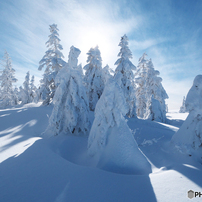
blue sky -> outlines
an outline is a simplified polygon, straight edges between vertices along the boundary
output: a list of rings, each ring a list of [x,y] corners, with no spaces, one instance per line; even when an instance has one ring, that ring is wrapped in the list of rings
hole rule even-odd
[[[126,34],[129,39],[129,46],[133,54],[132,62],[137,66],[139,57],[146,52],[153,62],[155,69],[159,70],[163,81],[163,85],[169,96],[167,102],[170,109],[178,109],[181,105],[183,96],[186,95],[196,75],[201,74],[202,65],[202,25],[202,0],[196,0],[135,0],[131,1],[125,0],[99,0],[95,1],[89,0],[36,0],[32,1],[24,0],[20,0],[16,1],[12,0],[0,0],[0,33],[1,37],[0,44],[0,57],[3,57],[5,48],[11,56],[18,81],[17,86],[22,85],[26,72],[29,70],[31,75],[35,75],[37,84],[42,76],[43,71],[38,71],[38,63],[43,56],[46,50],[45,42],[48,40],[49,30],[49,25],[55,23],[58,25],[61,43],[64,49],[63,52],[66,61],[69,53],[70,46],[73,45],[81,50],[79,61],[84,67],[87,57],[86,53],[92,47],[98,45],[101,51],[101,55],[103,60],[103,67],[107,64],[114,69],[114,63],[117,59],[117,55],[119,51],[118,44],[122,35]]]

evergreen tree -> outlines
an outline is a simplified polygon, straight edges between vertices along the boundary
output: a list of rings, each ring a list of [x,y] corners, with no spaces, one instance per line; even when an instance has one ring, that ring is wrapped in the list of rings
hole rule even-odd
[[[75,54],[71,61],[75,62],[70,62],[62,69],[58,72],[56,79],[56,83],[59,84],[53,99],[54,107],[51,116],[49,120],[49,125],[45,133],[53,132],[55,136],[60,133],[64,133],[77,135],[88,134],[90,124],[89,119],[89,110],[88,101],[85,88],[82,82],[82,76],[77,68],[76,69],[77,63],[77,58],[79,54]],[[76,49],[73,51],[81,52]],[[72,52],[72,48],[70,54],[70,56]]]
[[[147,91],[146,87],[147,71],[146,73],[147,65],[147,61],[146,59],[147,55],[145,52],[142,57],[139,58],[139,62],[137,68],[136,75],[135,73],[136,78],[135,81],[137,85],[136,92],[136,108],[137,116],[140,118],[144,118],[144,115],[146,111],[147,99],[146,91]]]
[[[151,59],[149,60],[146,59],[147,55],[144,53],[142,57],[139,60],[139,62],[136,74],[137,78],[136,79],[137,89],[136,93],[137,103],[137,113],[140,118],[145,118],[149,105],[147,105],[153,94],[153,98],[159,101],[161,106],[162,119],[161,122],[165,122],[166,120],[166,115],[167,107],[165,103],[165,99],[169,98],[165,90],[162,85],[162,78],[157,76],[160,74],[159,71],[155,70]]]
[[[44,100],[44,104],[49,105],[55,93],[56,87],[55,82],[55,78],[58,72],[65,64],[64,60],[61,58],[65,58],[64,57],[61,51],[63,49],[61,45],[60,46],[60,41],[58,31],[59,31],[56,24],[52,24],[51,26],[50,24],[50,30],[51,34],[49,35],[49,39],[46,43],[48,49],[45,54],[41,61],[39,63],[40,65],[38,69],[41,70],[45,65],[46,67],[44,75],[43,73],[43,78],[41,82],[40,93],[41,99]]]
[[[95,107],[97,102],[101,96],[104,88],[104,82],[102,76],[102,60],[100,54],[100,52],[98,46],[94,47],[96,48],[91,48],[87,54],[88,55],[87,62],[88,64],[84,66],[85,71],[86,70],[84,78],[84,80],[87,90],[87,92],[89,100],[89,106],[91,111],[94,111]]]
[[[185,104],[186,98],[185,100],[185,95],[183,98],[182,106],[180,108],[179,113],[183,113],[187,112]]]
[[[37,101],[36,100],[36,95],[37,97],[36,92],[37,89],[34,83],[35,80],[34,75],[33,75],[30,82],[30,96],[31,102]]]
[[[102,77],[105,85],[109,79],[113,77],[111,76],[114,75],[114,71],[107,65],[102,69]]]
[[[143,174],[151,172],[151,167],[146,159],[139,150],[136,142],[125,120],[124,115],[128,112],[129,108],[125,98],[124,93],[120,86],[116,82],[113,78],[110,78],[107,83],[102,95],[96,106],[95,111],[95,117],[90,133],[88,141],[88,149],[89,155],[97,160],[97,167],[115,172],[124,173],[124,172],[128,173]]]
[[[148,100],[146,113],[145,114],[145,119],[147,119],[153,121],[163,122],[164,118],[164,116],[161,105],[159,101],[160,100],[155,99],[153,94],[151,97],[152,98]]]
[[[23,89],[21,89],[25,92],[21,93],[22,96],[21,97],[22,104],[26,104],[31,102],[30,91],[30,75],[29,71],[26,73],[25,80],[23,83]]]
[[[194,80],[193,84],[188,93],[186,97],[185,105],[187,110],[189,111],[189,115],[180,128],[173,136],[171,142],[175,144],[177,148],[186,153],[190,154],[197,155],[197,158],[201,160],[202,156],[201,150],[202,144],[202,75],[197,75]]]
[[[116,68],[114,77],[117,82],[123,91],[124,93],[124,95],[129,106],[129,111],[127,112],[127,116],[130,117],[136,117],[136,107],[135,90],[134,77],[133,70],[136,70],[136,67],[132,64],[133,63],[129,60],[132,59],[132,54],[129,48],[128,47],[128,39],[126,35],[124,35],[121,39],[119,46],[121,47],[118,57],[120,57],[114,64],[118,66]]]
[[[18,100],[13,88],[13,83],[17,82],[17,80],[14,76],[15,71],[12,67],[11,59],[7,51],[5,51],[4,56],[4,58],[2,62],[2,67],[4,68],[2,74],[0,78],[1,84],[1,89],[0,106],[2,108],[4,108],[17,105],[18,104]]]

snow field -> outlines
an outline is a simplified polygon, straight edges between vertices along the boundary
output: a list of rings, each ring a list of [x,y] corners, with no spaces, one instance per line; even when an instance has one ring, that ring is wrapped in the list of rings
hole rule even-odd
[[[19,202],[28,201],[32,202],[48,201],[60,202],[67,201],[171,201],[191,201],[187,196],[187,192],[191,189],[195,191],[202,191],[202,167],[200,162],[186,154],[179,153],[170,143],[172,136],[179,129],[175,125],[176,121],[179,117],[179,113],[169,113],[169,120],[175,124],[172,125],[130,118],[127,123],[132,132],[139,147],[139,148],[152,165],[152,173],[148,174],[138,175],[128,173],[122,174],[102,170],[94,167],[94,161],[87,153],[87,137],[77,137],[69,135],[55,136],[47,139],[40,135],[48,125],[48,117],[51,113],[53,106],[45,107],[34,104],[28,104],[20,108],[15,108],[4,110],[0,110],[0,145],[1,153],[0,157],[1,161],[0,168],[0,201]],[[180,114],[184,120],[187,114]],[[194,198],[193,201],[200,201],[200,198]],[[90,117],[93,118],[93,113]]]

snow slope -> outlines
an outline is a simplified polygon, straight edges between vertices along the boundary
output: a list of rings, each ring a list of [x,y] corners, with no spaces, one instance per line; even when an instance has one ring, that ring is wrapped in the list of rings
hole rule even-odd
[[[133,119],[128,119],[128,124],[132,131],[140,149],[151,163],[153,172],[148,175],[141,175],[119,174],[98,169],[93,167],[93,161],[87,154],[87,137],[79,137],[62,135],[49,138],[44,138],[41,134],[46,128],[48,124],[48,119],[52,110],[52,106],[46,107],[35,104],[28,104],[22,107],[4,110],[0,110],[0,201],[5,202],[52,202],[103,201],[161,201],[190,201],[186,193],[191,189],[194,191],[202,191],[202,165],[192,157],[180,153],[170,145],[171,138],[188,114],[183,114],[173,113],[168,113],[169,124]],[[194,198],[192,201],[201,201],[201,198]]]

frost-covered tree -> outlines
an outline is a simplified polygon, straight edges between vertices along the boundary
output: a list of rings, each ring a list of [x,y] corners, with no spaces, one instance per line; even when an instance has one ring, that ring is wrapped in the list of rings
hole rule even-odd
[[[63,59],[64,57],[61,51],[63,49],[61,43],[60,45],[60,41],[58,31],[59,31],[56,24],[52,24],[51,26],[50,24],[50,30],[51,34],[49,35],[49,39],[46,43],[48,49],[45,53],[45,54],[39,63],[40,65],[38,69],[42,71],[42,68],[46,67],[45,71],[43,75],[43,78],[41,82],[40,93],[41,99],[44,100],[44,104],[48,105],[51,101],[54,95],[57,86],[55,84],[55,78],[59,70],[66,64],[64,60]]]
[[[14,76],[15,71],[12,67],[12,64],[11,59],[7,51],[5,51],[4,56],[2,63],[2,67],[4,68],[2,74],[0,78],[1,84],[1,89],[0,106],[2,108],[4,108],[17,105],[18,104],[18,100],[13,88],[13,83],[17,82],[17,80]]]
[[[88,152],[91,157],[95,159],[96,163],[96,167],[115,172],[124,173],[130,173],[143,174],[151,172],[151,167],[146,159],[139,150],[136,142],[128,126],[124,116],[129,110],[129,106],[126,101],[123,90],[116,82],[113,78],[110,78],[107,83],[103,93],[95,108],[95,117],[90,133],[88,140]]]
[[[101,96],[104,88],[104,82],[102,76],[102,61],[99,49],[97,45],[95,48],[91,48],[87,54],[88,55],[87,62],[88,64],[84,66],[85,71],[86,70],[84,78],[84,80],[87,90],[87,92],[89,100],[89,106],[91,111],[94,111],[95,107],[97,102]]]
[[[119,46],[121,47],[118,57],[120,57],[115,63],[116,67],[114,77],[116,81],[122,89],[124,93],[124,95],[129,106],[129,111],[128,109],[127,116],[130,117],[136,117],[136,103],[135,94],[134,75],[133,70],[136,70],[136,67],[132,64],[133,63],[129,60],[132,59],[132,54],[128,46],[128,39],[126,35],[124,35],[121,39]]]
[[[197,75],[194,80],[193,84],[187,95],[185,103],[186,108],[189,112],[189,114],[187,118],[179,130],[174,135],[171,141],[176,145],[176,147],[182,151],[186,152],[190,154],[195,153],[194,151],[198,151],[201,161],[202,155],[201,151],[202,145],[202,75]]]
[[[154,96],[155,95],[152,95],[150,100],[148,100],[147,107],[147,109],[145,113],[145,119],[147,119],[153,121],[163,122],[164,118],[164,114],[162,110],[161,104],[160,104],[159,100],[155,99]]]
[[[150,101],[150,100],[153,94],[153,98],[159,101],[161,106],[162,116],[163,114],[161,122],[165,122],[166,120],[166,114],[167,108],[165,103],[165,99],[169,98],[165,90],[162,85],[162,78],[158,76],[160,74],[159,71],[155,70],[151,59],[149,60],[146,59],[147,55],[144,53],[142,57],[139,59],[139,63],[137,68],[136,77],[136,82],[137,88],[136,92],[137,106],[137,113],[140,118],[145,118],[146,114],[145,114],[148,110],[149,105],[146,104]]]
[[[49,125],[45,133],[54,133],[55,136],[61,133],[79,135],[83,135],[88,133],[90,124],[89,119],[89,110],[88,101],[85,88],[82,82],[82,77],[79,70],[76,68],[77,64],[77,58],[79,54],[75,54],[70,63],[63,68],[58,73],[55,81],[58,85],[53,101],[54,107],[51,115],[49,121]],[[77,53],[80,52],[77,48]],[[71,55],[71,50],[70,53]]]
[[[185,100],[185,95],[183,98],[182,106],[180,108],[179,113],[183,113],[187,112],[185,104],[186,98]]]
[[[36,99],[35,99],[37,95],[36,92],[37,89],[34,83],[35,81],[35,79],[34,74],[31,78],[30,85],[30,96],[31,102],[36,101]]]
[[[147,64],[147,58],[146,60],[147,55],[145,52],[139,59],[139,64],[138,62],[137,70],[135,75],[136,77],[135,81],[137,86],[136,89],[136,108],[137,116],[140,118],[144,118],[144,116],[146,112],[147,101],[146,88],[146,78],[147,72],[146,74]]]
[[[102,70],[102,77],[105,85],[107,83],[108,79],[112,78],[113,74],[114,76],[114,72],[107,64]]]
[[[31,102],[30,91],[30,75],[29,71],[26,73],[25,80],[23,83],[23,89],[21,89],[25,92],[21,93],[22,94],[21,99],[22,103],[20,104],[26,104]]]

